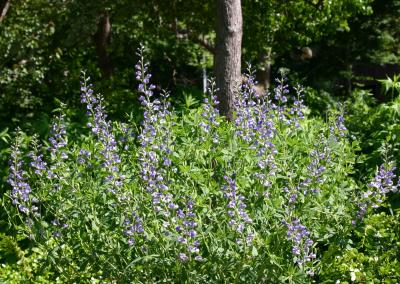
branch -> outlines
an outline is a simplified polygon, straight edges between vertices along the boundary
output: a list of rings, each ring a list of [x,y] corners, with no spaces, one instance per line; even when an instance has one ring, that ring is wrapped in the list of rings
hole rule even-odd
[[[215,52],[215,48],[212,42],[211,41],[206,39],[200,35],[197,35],[193,33],[188,30],[179,30],[176,25],[176,22],[173,26],[169,26],[169,30],[173,32],[179,40],[180,39],[187,39],[201,46],[211,53],[214,54]]]
[[[212,42],[206,39],[199,37],[201,36],[196,36],[192,34],[189,33],[189,39],[195,43],[199,44],[201,46],[211,53],[214,54],[215,54],[215,48],[212,43]]]
[[[323,7],[324,1],[322,0],[318,0],[318,2],[314,4],[313,0],[308,0],[304,2],[312,6],[316,9],[321,10]]]
[[[0,6],[1,8],[0,21],[1,23],[4,19],[9,9],[11,0],[5,0],[4,2],[3,0]]]

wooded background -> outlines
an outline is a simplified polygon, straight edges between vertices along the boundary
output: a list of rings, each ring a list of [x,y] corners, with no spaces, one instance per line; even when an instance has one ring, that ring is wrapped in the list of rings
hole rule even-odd
[[[110,103],[112,111],[117,115],[137,109],[137,97],[135,91],[134,65],[137,60],[135,52],[141,42],[147,47],[153,78],[159,88],[166,88],[173,91],[172,102],[183,102],[185,93],[200,97],[202,93],[203,73],[213,76],[214,57],[217,66],[221,67],[218,55],[218,27],[223,27],[222,5],[232,1],[207,1],[185,0],[161,1],[155,0],[83,1],[8,0],[0,2],[0,115],[3,126],[12,126],[17,120],[46,121],[51,112],[61,100],[73,107],[79,100],[79,73],[85,69]],[[289,78],[334,96],[346,96],[357,86],[372,89],[376,96],[380,97],[380,87],[377,81],[398,72],[400,1],[347,0],[335,1],[316,0],[290,1],[266,0],[242,1],[243,31],[241,54],[242,71],[251,62],[261,87],[267,88],[279,74],[278,70],[285,70]]]

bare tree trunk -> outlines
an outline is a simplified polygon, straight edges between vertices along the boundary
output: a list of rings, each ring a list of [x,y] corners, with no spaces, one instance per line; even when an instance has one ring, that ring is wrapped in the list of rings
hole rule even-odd
[[[102,74],[105,78],[109,78],[112,74],[113,70],[111,59],[107,51],[107,45],[109,44],[111,37],[111,29],[110,18],[108,12],[104,12],[104,14],[102,15],[98,24],[98,30],[94,36],[94,40],[96,47],[96,51],[98,56],[99,64]]]
[[[206,66],[206,58],[204,54],[204,52],[202,58],[202,62],[203,68],[202,66],[203,75],[202,73],[203,77],[203,93],[207,93],[208,85],[207,87],[208,80]]]
[[[258,81],[266,92],[269,88],[270,86],[271,66],[271,48],[267,48],[260,56],[260,59],[261,67],[259,71]]]
[[[4,0],[0,2],[0,21],[1,23],[4,19],[7,13],[10,6],[10,2],[12,1],[9,0]]]
[[[242,19],[241,0],[217,0],[216,39],[216,43],[214,63],[214,67],[216,79],[216,83],[218,90],[218,96],[220,103],[220,113],[226,116],[229,120],[232,119],[232,114],[234,106],[234,101],[235,93],[238,89],[241,79],[241,53],[242,31]]]

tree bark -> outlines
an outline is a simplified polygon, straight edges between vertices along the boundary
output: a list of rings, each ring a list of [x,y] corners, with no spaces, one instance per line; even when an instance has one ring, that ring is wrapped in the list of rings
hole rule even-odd
[[[9,0],[4,0],[0,2],[0,21],[1,23],[4,19],[7,13],[10,6],[10,2],[12,1]]]
[[[217,0],[216,38],[214,64],[214,68],[216,79],[216,85],[218,89],[217,95],[220,102],[219,109],[220,113],[225,116],[230,120],[232,119],[232,114],[234,106],[234,98],[241,82],[241,53],[242,31],[242,19],[241,0]]]
[[[266,48],[266,50],[262,52],[260,56],[260,60],[261,68],[260,68],[257,80],[264,90],[268,90],[270,86],[271,66],[271,48]]]
[[[110,18],[108,12],[104,12],[99,21],[98,26],[97,32],[94,36],[94,41],[96,46],[96,50],[99,62],[99,67],[102,73],[105,78],[109,78],[112,74],[113,70],[111,59],[107,51],[107,46],[110,42],[111,38],[111,29]]]

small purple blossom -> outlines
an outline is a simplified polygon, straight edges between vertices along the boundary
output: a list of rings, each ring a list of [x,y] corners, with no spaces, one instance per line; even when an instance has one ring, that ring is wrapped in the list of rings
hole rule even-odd
[[[88,159],[89,161],[91,157],[91,152],[87,150],[83,149],[81,149],[78,154],[77,161],[80,164],[84,164],[88,163]]]
[[[42,176],[43,174],[47,172],[47,164],[43,159],[43,154],[39,154],[37,153],[37,149],[36,149],[29,154],[31,155],[29,155],[32,160],[30,164],[30,165],[34,170],[35,174],[39,175],[37,176]]]
[[[188,256],[184,253],[179,253],[179,259],[183,262],[187,262],[189,260]]]
[[[134,244],[136,235],[142,234],[144,233],[144,229],[142,224],[142,220],[135,212],[126,218],[125,217],[124,226],[125,228],[124,233],[125,235],[128,239],[128,243],[130,246]]]
[[[64,231],[69,228],[69,225],[67,223],[63,222],[62,222],[58,219],[53,219],[51,222],[51,223],[53,226],[53,236],[57,238],[63,237],[62,236],[63,231]]]

